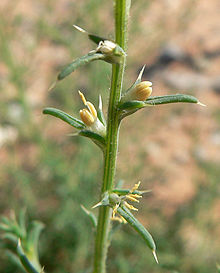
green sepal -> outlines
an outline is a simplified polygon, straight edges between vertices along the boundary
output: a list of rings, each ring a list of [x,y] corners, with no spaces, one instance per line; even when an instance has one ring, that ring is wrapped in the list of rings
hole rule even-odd
[[[106,121],[103,113],[99,108],[97,111],[97,116],[101,123],[105,126],[106,126]]]
[[[117,208],[117,213],[118,213],[133,227],[144,240],[148,247],[155,253],[156,249],[156,246],[152,236],[151,235],[146,229],[134,216],[130,211],[130,210],[126,208],[122,203],[121,206]]]
[[[144,65],[140,72],[139,73],[139,74],[135,82],[124,92],[122,96],[125,96],[126,94],[127,93],[132,89],[138,84],[141,82],[143,73],[146,65]]]
[[[81,207],[82,209],[89,218],[91,222],[93,227],[96,228],[97,226],[97,219],[95,215],[93,215],[95,214],[85,208],[82,204]]]
[[[97,60],[101,60],[105,58],[105,55],[101,53],[96,53],[96,51],[92,51],[87,54],[75,60],[71,63],[67,65],[66,66],[58,75],[57,78],[58,81],[62,80],[73,72],[79,67],[87,64],[93,61]]]
[[[180,103],[178,102],[187,103],[199,103],[198,99],[193,96],[189,95],[181,94],[176,94],[174,95],[156,96],[150,97],[145,101],[145,105],[153,105],[153,106],[157,105],[173,103]]]
[[[54,108],[46,108],[43,110],[43,114],[48,114],[56,117],[64,121],[75,128],[81,130],[85,128],[87,128],[86,127],[83,122],[77,119],[66,113],[61,110]]]
[[[20,260],[25,269],[28,273],[41,273],[39,269],[38,271],[29,260],[25,254],[20,242],[19,240],[17,247],[17,253]]]
[[[97,116],[101,123],[105,126],[106,126],[106,121],[103,113],[102,106],[102,99],[100,94],[99,99],[99,106],[97,112]]]
[[[78,134],[78,135],[90,138],[92,140],[101,147],[103,147],[101,148],[105,147],[106,143],[105,138],[100,135],[89,130],[81,130]]]

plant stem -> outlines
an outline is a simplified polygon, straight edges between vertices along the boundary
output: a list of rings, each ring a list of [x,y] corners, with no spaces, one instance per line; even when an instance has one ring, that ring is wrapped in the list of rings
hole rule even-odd
[[[116,168],[116,164],[118,147],[119,125],[119,114],[117,109],[117,105],[120,100],[121,96],[122,85],[125,67],[126,57],[124,57],[122,64],[112,64],[112,75],[110,95],[108,110],[107,129],[106,146],[106,150],[104,154],[104,171],[102,188],[101,195],[107,191],[111,191],[114,186],[114,180]],[[107,251],[109,243],[108,236],[110,229],[110,225],[111,209],[108,207],[100,207],[96,237],[95,245],[94,268],[93,273],[106,273],[106,263]],[[115,31],[116,43],[120,46],[126,51],[127,47],[127,25],[129,13],[130,5],[130,0],[115,0]]]

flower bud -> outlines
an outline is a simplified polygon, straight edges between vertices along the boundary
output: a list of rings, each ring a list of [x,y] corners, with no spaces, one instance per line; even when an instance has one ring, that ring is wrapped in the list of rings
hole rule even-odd
[[[121,102],[125,103],[124,102],[133,100],[144,101],[151,95],[152,91],[152,83],[149,81],[143,81],[137,84],[132,88],[128,90],[122,98],[121,101]]]
[[[93,116],[87,109],[82,109],[84,110],[80,110],[80,115],[81,119],[85,125],[90,126],[94,123],[95,120]]]
[[[134,87],[132,94],[133,99],[135,100],[144,101],[151,95],[152,91],[152,83],[149,81],[144,81],[142,82],[141,82]]]

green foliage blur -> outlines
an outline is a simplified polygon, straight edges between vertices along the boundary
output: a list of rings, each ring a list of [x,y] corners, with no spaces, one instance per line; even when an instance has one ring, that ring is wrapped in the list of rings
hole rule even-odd
[[[88,100],[98,106],[98,94],[102,95],[105,111],[107,107],[108,92],[110,84],[110,65],[103,62],[93,63],[81,68],[72,75],[57,85],[53,91],[48,91],[50,84],[54,81],[59,70],[71,60],[92,50],[94,46],[86,37],[73,29],[72,24],[78,25],[93,33],[112,38],[114,26],[112,2],[107,0],[73,1],[62,0],[50,1],[23,1],[4,1],[0,8],[0,142],[0,189],[0,214],[7,216],[13,209],[16,213],[26,207],[29,221],[36,219],[46,224],[40,240],[40,260],[46,271],[56,273],[60,272],[83,273],[90,272],[93,258],[93,238],[94,230],[87,217],[81,209],[81,204],[89,209],[99,201],[99,193],[102,177],[102,155],[98,148],[87,139],[70,135],[74,130],[55,118],[42,115],[42,108],[47,107],[56,107],[79,118],[78,112],[83,106],[76,91],[82,90]],[[157,242],[159,266],[155,262],[142,240],[126,225],[115,229],[109,253],[107,268],[109,272],[132,273],[148,272],[155,273],[163,272],[168,273],[198,273],[217,272],[216,263],[220,261],[219,220],[213,208],[220,207],[218,202],[220,170],[217,163],[198,160],[190,150],[191,156],[196,163],[199,175],[192,178],[195,190],[191,198],[187,198],[181,205],[174,208],[172,214],[166,213],[166,206],[171,200],[159,201],[156,194],[148,195],[141,202],[138,218],[150,231]],[[142,189],[154,189],[154,181],[161,190],[170,185],[165,181],[173,179],[166,176],[166,168],[155,166],[146,160],[148,154],[139,143],[144,142],[147,146],[148,136],[155,128],[154,117],[158,128],[164,124],[172,114],[178,118],[190,112],[193,116],[193,110],[183,105],[166,111],[165,108],[139,113],[125,121],[122,127],[117,180],[123,179],[128,188],[139,180],[143,180]],[[152,2],[143,1],[132,1],[127,76],[125,80],[125,88],[134,81],[141,66],[151,60],[151,55],[156,53],[158,48],[169,39],[169,34],[162,33],[163,18],[144,27],[141,20],[146,16]],[[13,251],[15,247],[0,239],[0,272],[5,273],[23,272],[11,262],[9,251],[3,250],[6,245]],[[183,17],[177,28],[178,32],[184,24],[189,24],[192,19]],[[197,141],[196,131],[190,130],[188,133],[193,143]],[[133,157],[133,162],[127,159],[127,153]],[[187,2],[193,6],[194,1]],[[177,192],[182,190],[177,187]]]

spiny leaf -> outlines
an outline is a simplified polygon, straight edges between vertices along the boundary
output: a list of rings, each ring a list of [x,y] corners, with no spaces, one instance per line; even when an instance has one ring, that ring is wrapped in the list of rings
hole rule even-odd
[[[48,114],[56,117],[64,121],[77,129],[84,129],[86,127],[83,122],[77,119],[66,113],[61,110],[54,108],[46,108],[43,110],[43,114]]]
[[[156,255],[156,246],[154,241],[151,235],[146,229],[133,215],[130,211],[130,210],[126,208],[122,203],[120,207],[118,207],[117,212],[133,227],[144,240],[149,248],[150,248],[152,252],[157,263],[158,263],[158,261]]]
[[[155,96],[150,97],[145,101],[140,101],[134,100],[125,102],[118,105],[118,108],[121,112],[121,119],[132,114],[138,110],[145,107],[150,106],[154,106],[163,104],[176,103],[194,103],[202,106],[206,106],[205,105],[199,102],[198,99],[193,96],[189,95],[181,94],[175,94],[175,95]]]
[[[101,53],[96,53],[96,51],[93,51],[89,53],[88,54],[81,57],[75,60],[71,63],[66,66],[58,75],[57,77],[58,81],[62,80],[73,72],[79,67],[89,63],[96,60],[101,60],[105,58],[105,55]]]

